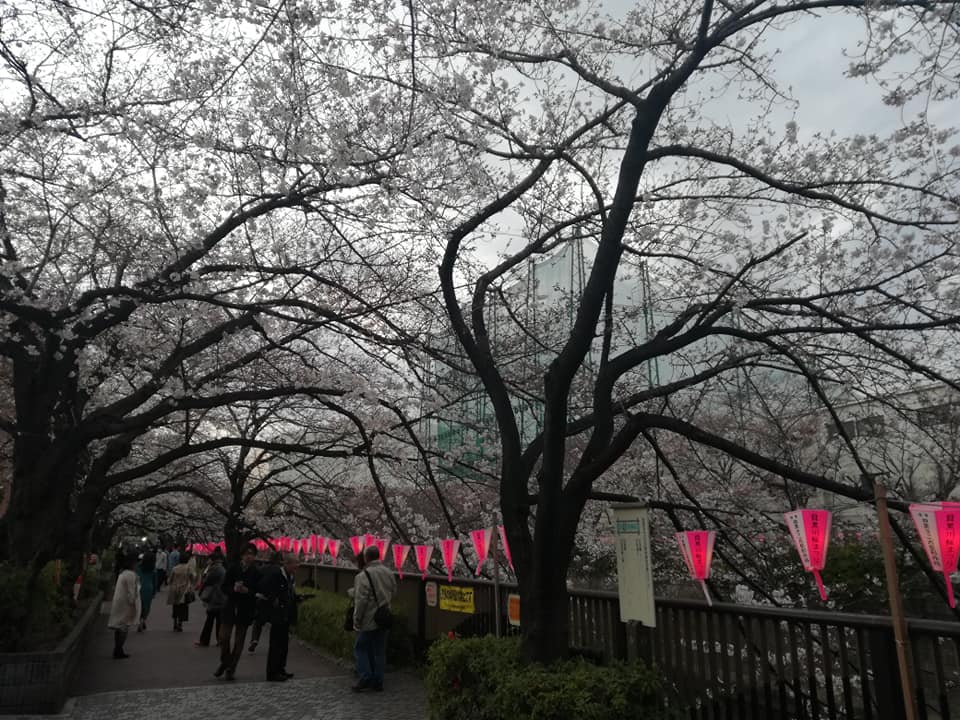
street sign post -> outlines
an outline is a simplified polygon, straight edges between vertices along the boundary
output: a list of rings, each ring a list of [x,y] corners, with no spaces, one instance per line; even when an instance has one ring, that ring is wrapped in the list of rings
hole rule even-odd
[[[647,627],[656,627],[651,552],[649,510],[645,505],[637,503],[612,505],[616,543],[620,616],[622,621],[638,621]]]

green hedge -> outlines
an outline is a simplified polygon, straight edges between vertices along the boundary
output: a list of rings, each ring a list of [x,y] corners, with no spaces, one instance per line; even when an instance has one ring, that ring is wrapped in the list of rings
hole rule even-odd
[[[16,652],[30,650],[43,650],[53,646],[68,633],[73,621],[73,611],[56,582],[56,569],[54,563],[50,563],[40,572],[35,590],[31,595],[28,591],[29,571],[23,568],[7,564],[0,564],[0,652]]]
[[[639,663],[615,663],[601,667],[581,659],[568,660],[549,666],[524,663],[518,639],[510,638],[500,639],[489,637],[458,639],[440,639],[430,648],[426,681],[431,720],[454,718],[458,720],[584,720],[657,720],[668,716],[657,706],[661,682],[657,672]]]
[[[296,634],[305,641],[343,659],[352,660],[356,633],[344,631],[343,626],[347,608],[351,602],[346,596],[323,591],[313,591],[301,587],[300,593],[312,596],[300,604]],[[413,656],[412,642],[404,610],[394,604],[395,625],[388,635],[387,660],[389,665],[398,666],[411,664]]]

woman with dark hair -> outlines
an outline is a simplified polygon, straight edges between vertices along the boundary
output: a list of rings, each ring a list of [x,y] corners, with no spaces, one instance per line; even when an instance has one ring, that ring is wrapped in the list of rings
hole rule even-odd
[[[202,577],[199,593],[199,598],[203,602],[206,612],[206,618],[199,639],[193,644],[198,647],[209,647],[211,635],[215,627],[217,642],[219,643],[221,620],[221,612],[226,602],[226,597],[222,587],[226,574],[223,562],[224,558],[218,547],[210,557],[210,562]]]
[[[180,555],[178,564],[173,568],[169,578],[169,587],[167,599],[167,604],[172,606],[172,613],[175,632],[183,632],[183,623],[189,620],[189,604],[192,600],[195,578],[189,567],[190,554],[185,551]]]
[[[141,608],[140,621],[137,629],[139,633],[146,629],[146,621],[149,615],[153,597],[156,592],[155,582],[156,578],[156,557],[151,550],[147,550],[142,556],[136,570],[140,583],[140,590]]]
[[[138,576],[133,569],[137,561],[136,555],[131,554],[120,556],[118,563],[120,570],[116,583],[107,627],[114,631],[114,646],[113,659],[124,659],[130,656],[124,652],[124,645],[127,635],[131,628],[137,625],[141,610],[140,606],[141,598]]]

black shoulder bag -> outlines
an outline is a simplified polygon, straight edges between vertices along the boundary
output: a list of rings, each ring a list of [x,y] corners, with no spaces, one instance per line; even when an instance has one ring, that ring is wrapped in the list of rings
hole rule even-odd
[[[394,618],[392,612],[386,604],[380,605],[379,599],[377,595],[374,583],[367,570],[363,570],[364,574],[366,575],[372,591],[377,608],[374,617],[374,621],[379,629],[389,630],[394,625]]]

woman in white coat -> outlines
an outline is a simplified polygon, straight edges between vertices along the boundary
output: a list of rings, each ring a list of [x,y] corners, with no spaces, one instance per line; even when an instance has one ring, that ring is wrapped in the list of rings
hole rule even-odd
[[[136,555],[130,554],[121,559],[121,571],[117,579],[107,627],[114,630],[115,645],[113,659],[124,659],[130,656],[124,652],[124,645],[128,632],[137,625],[141,614],[140,582],[136,573],[133,569],[137,562]]]

